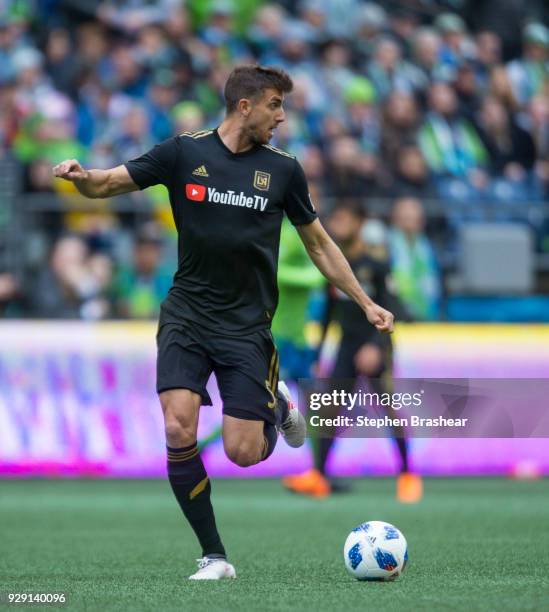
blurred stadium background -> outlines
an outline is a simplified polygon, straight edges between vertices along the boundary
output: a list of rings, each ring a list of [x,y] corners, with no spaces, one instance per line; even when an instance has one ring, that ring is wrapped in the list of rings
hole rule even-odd
[[[390,260],[396,292],[411,314],[395,333],[396,373],[404,377],[548,377],[549,368],[549,232],[549,39],[547,3],[482,0],[363,2],[356,0],[303,0],[299,2],[143,0],[126,1],[0,0],[0,437],[0,476],[164,476],[165,464],[161,417],[154,392],[155,318],[176,266],[175,236],[165,190],[162,186],[108,201],[83,199],[69,183],[52,179],[51,166],[65,158],[77,157],[86,167],[111,167],[135,156],[173,134],[216,126],[223,115],[222,85],[234,64],[257,62],[285,67],[295,80],[295,90],[286,103],[287,117],[273,144],[299,156],[322,217],[340,200],[358,199],[367,212],[363,239]],[[549,453],[544,440],[415,440],[412,446],[413,467],[427,475],[549,473]],[[389,441],[339,441],[331,470],[344,475],[393,474],[396,465]],[[205,460],[212,476],[243,476],[244,471],[226,462],[218,436],[219,400],[213,410],[204,410],[201,431]],[[297,457],[280,445],[271,461],[246,471],[245,476],[280,475],[311,462],[307,450]],[[308,289],[305,341],[314,352],[324,291]]]

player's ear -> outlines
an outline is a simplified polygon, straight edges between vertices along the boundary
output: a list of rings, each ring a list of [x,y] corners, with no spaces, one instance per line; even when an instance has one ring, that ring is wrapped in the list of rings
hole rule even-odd
[[[251,102],[248,98],[243,98],[238,101],[237,108],[238,112],[244,117],[248,117],[251,111]]]

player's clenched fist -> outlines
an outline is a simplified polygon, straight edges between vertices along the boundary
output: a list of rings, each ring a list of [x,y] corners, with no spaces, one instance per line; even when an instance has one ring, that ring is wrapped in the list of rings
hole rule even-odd
[[[73,159],[69,160],[66,160],[54,166],[53,171],[54,176],[62,178],[69,181],[87,178],[87,173],[77,160]]]
[[[366,307],[365,312],[370,323],[375,326],[378,331],[391,333],[393,331],[394,315],[389,311],[374,303]]]

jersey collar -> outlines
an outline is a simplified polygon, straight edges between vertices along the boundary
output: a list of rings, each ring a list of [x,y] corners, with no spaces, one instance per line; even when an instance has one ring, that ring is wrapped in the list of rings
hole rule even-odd
[[[238,158],[247,156],[256,152],[260,145],[255,144],[253,147],[243,152],[235,153],[230,150],[224,143],[218,133],[218,127],[213,130],[216,139],[218,143],[225,153],[234,158]]]

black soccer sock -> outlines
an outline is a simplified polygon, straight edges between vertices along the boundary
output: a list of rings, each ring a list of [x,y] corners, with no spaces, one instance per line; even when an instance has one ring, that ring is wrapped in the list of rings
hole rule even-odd
[[[317,439],[316,443],[316,447],[314,455],[314,466],[321,474],[326,475],[326,465],[330,451],[335,441],[335,437],[329,437],[327,438],[321,438]]]
[[[405,473],[409,471],[408,456],[408,448],[407,439],[400,437],[395,437],[393,439],[398,448],[399,453],[401,461],[401,465],[400,470],[401,473]]]
[[[405,436],[405,431],[403,427],[399,426],[393,426],[392,431],[393,441],[397,447],[400,459],[400,473],[405,473],[409,471],[408,456],[408,442]],[[386,408],[386,414],[391,418],[397,418],[398,414],[391,408]]]
[[[190,446],[179,448],[167,447],[168,460],[167,465],[169,481],[175,496],[184,514],[194,531],[202,548],[202,556],[220,556],[225,557],[226,553],[217,530],[213,508],[211,502],[211,485],[199,453],[196,443]]]
[[[264,449],[262,457],[262,461],[266,460],[272,453],[276,445],[278,437],[278,433],[276,427],[270,423],[264,422]]]

